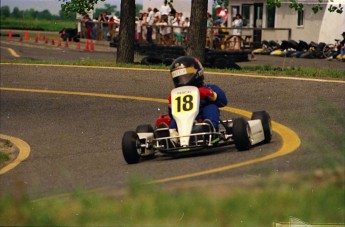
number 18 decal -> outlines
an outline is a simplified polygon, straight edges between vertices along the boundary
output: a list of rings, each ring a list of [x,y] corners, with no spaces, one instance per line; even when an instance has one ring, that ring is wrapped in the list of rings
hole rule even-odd
[[[190,94],[186,94],[188,95],[183,95],[177,96],[174,100],[174,107],[175,105],[174,111],[175,113],[179,113],[191,111],[194,109],[194,96]]]

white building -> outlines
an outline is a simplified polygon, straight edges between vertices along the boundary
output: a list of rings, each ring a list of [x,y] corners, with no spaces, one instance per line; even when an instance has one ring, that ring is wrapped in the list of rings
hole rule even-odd
[[[228,24],[231,25],[231,20],[237,13],[241,14],[245,22],[243,33],[252,36],[254,42],[259,43],[264,39],[280,41],[290,38],[297,41],[299,40],[319,42],[333,43],[335,39],[341,39],[341,33],[345,31],[345,4],[345,0],[324,0],[324,3],[321,3],[323,9],[314,15],[312,7],[319,4],[318,0],[299,0],[297,1],[304,4],[304,12],[299,12],[289,8],[289,1],[285,1],[280,8],[269,8],[266,4],[266,0],[229,0],[228,10],[230,14]],[[183,12],[185,16],[190,16],[191,1],[185,0],[173,0],[174,8],[179,12]],[[143,4],[144,10],[150,7],[159,9],[164,0],[143,0]],[[335,12],[331,13],[327,10],[330,5],[339,6],[340,3],[344,10],[341,15]],[[208,12],[212,12],[212,8],[213,0],[209,0],[208,5]],[[291,33],[284,29],[291,29]]]

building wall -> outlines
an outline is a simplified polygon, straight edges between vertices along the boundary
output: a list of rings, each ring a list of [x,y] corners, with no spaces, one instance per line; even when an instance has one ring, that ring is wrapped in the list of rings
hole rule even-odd
[[[276,27],[286,27],[292,29],[292,34],[291,39],[298,41],[299,40],[303,40],[307,42],[322,42],[331,43],[337,38],[341,38],[340,34],[345,30],[345,12],[342,14],[334,13],[336,12],[331,13],[327,10],[328,6],[324,6],[324,9],[315,14],[313,13],[312,9],[312,5],[305,5],[304,16],[304,26],[297,26],[297,12],[289,8],[288,4],[284,4],[281,8],[277,9],[276,14]],[[345,3],[344,6],[345,9]]]

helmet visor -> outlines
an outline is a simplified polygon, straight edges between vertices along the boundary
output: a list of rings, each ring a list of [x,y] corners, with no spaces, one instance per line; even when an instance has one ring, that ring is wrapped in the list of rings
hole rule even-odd
[[[186,68],[178,69],[171,72],[171,75],[173,79],[175,86],[179,86],[188,85],[189,82],[194,78],[195,74],[198,71],[193,67],[188,67]]]

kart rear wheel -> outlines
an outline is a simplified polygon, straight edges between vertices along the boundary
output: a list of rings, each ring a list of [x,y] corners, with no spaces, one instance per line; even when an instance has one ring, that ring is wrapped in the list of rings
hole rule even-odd
[[[251,146],[250,134],[251,135],[250,127],[247,120],[241,117],[242,118],[237,118],[233,120],[233,137],[235,145],[238,150],[239,151],[243,151],[248,150]]]
[[[264,132],[264,136],[265,138],[263,142],[264,143],[268,143],[271,141],[272,135],[272,128],[270,115],[265,111],[256,111],[258,112],[253,112],[251,119],[254,120],[261,120]]]
[[[126,131],[122,139],[122,151],[125,161],[129,164],[134,164],[139,162],[141,157],[141,144],[138,136],[136,132],[132,131]]]

